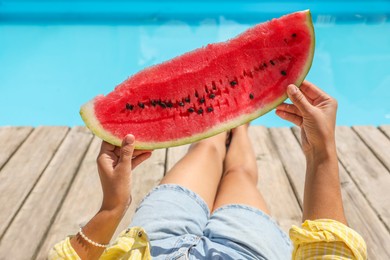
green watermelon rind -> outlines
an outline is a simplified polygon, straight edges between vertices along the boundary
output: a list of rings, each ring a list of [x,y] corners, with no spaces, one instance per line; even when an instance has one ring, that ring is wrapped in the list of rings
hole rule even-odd
[[[269,112],[287,99],[287,94],[285,93],[273,102],[249,114],[245,114],[234,119],[218,125],[205,132],[193,135],[193,136],[165,142],[141,142],[137,141],[137,137],[135,136],[136,141],[135,148],[138,149],[150,150],[183,145],[201,140],[223,132],[249,122]],[[95,98],[81,107],[80,114],[87,127],[98,137],[116,146],[121,146],[122,140],[113,134],[105,130],[97,118],[94,111],[94,104]],[[306,12],[308,29],[311,33],[312,43],[307,61],[299,77],[293,84],[300,86],[308,73],[312,64],[314,55],[315,43],[314,30],[310,10],[302,11],[302,12]]]

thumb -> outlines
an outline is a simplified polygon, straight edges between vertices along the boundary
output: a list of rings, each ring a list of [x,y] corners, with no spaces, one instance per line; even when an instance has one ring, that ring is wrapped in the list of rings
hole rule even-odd
[[[304,114],[308,112],[308,110],[310,110],[312,106],[303,94],[298,88],[298,87],[292,84],[289,84],[287,88],[287,92],[288,96],[293,103],[299,110],[302,114]]]
[[[128,135],[123,139],[122,144],[120,151],[120,156],[119,160],[118,165],[120,168],[126,168],[123,170],[131,170],[131,165],[134,149],[135,137],[132,135]]]

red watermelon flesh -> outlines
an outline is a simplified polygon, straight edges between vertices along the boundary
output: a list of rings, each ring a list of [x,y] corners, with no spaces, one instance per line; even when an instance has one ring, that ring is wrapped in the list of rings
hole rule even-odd
[[[314,52],[314,31],[309,10],[290,14],[253,27],[236,37],[226,42],[211,44],[168,61],[148,68],[132,76],[116,87],[114,91],[105,96],[99,95],[82,107],[80,113],[88,128],[99,137],[115,145],[120,145],[124,136],[130,133],[136,136],[136,148],[153,149],[179,145],[196,141],[243,124],[268,112],[286,99],[286,87],[292,83],[300,85],[310,69]]]

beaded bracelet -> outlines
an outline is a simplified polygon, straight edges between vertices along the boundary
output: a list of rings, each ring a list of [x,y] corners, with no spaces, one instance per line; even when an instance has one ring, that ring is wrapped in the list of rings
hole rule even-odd
[[[109,246],[109,244],[101,244],[94,241],[90,239],[82,232],[82,228],[80,226],[79,232],[78,232],[84,240],[93,245],[94,246],[98,247],[105,248]]]

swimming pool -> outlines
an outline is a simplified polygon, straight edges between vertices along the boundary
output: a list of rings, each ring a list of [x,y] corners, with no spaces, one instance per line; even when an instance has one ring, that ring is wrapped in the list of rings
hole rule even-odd
[[[308,3],[304,1],[283,1],[276,3],[265,1],[188,1],[184,3],[179,1],[90,1],[4,1],[0,2],[0,125],[83,125],[78,113],[81,105],[96,95],[109,93],[114,86],[142,68],[158,63],[211,42],[223,41],[234,36],[254,24],[291,12],[311,8],[316,34],[316,46],[314,62],[307,78],[339,100],[338,125],[377,125],[390,124],[390,1],[320,1]],[[258,119],[253,123],[268,126],[291,126],[272,112]]]

